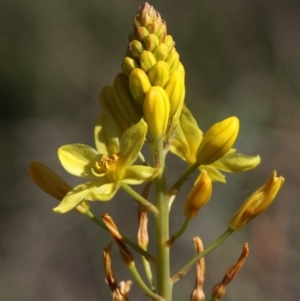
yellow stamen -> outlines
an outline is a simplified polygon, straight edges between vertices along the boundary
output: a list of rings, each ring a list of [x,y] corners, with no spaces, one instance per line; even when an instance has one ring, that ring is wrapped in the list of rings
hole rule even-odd
[[[116,162],[119,160],[120,156],[118,154],[115,154],[111,155],[103,155],[100,161],[96,161],[95,163],[94,170],[96,172],[102,173],[101,172],[111,171],[115,170],[116,166]]]

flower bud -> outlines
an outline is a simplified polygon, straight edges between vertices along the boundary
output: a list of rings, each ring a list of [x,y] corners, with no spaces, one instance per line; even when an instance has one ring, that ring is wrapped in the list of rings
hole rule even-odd
[[[143,39],[143,43],[145,47],[145,49],[149,51],[153,51],[159,44],[159,40],[157,36],[154,34],[150,34],[148,35]]]
[[[43,164],[39,162],[32,162],[29,167],[28,172],[31,178],[36,184],[38,186],[46,193],[60,201],[64,198],[64,196],[73,188],[69,185],[59,176]]]
[[[162,61],[166,60],[167,56],[168,58],[169,51],[168,46],[163,43],[159,44],[153,51],[153,54],[155,57],[157,61]]]
[[[145,121],[146,121],[148,125],[148,129],[154,141],[156,140],[164,135],[167,129],[169,117],[170,106],[168,97],[165,92],[164,89],[158,86],[155,86],[150,88],[145,97],[143,109]]]
[[[175,43],[171,35],[167,35],[164,41],[164,43],[168,48],[170,53],[173,49],[175,44]]]
[[[151,51],[143,51],[140,56],[139,58],[141,69],[146,72],[152,68],[156,63],[156,60],[154,56]]]
[[[160,15],[154,8],[154,7],[145,2],[139,9],[134,21],[135,31],[138,32],[138,28],[141,27],[146,27],[149,32],[155,34],[159,37],[165,37],[166,33],[166,28],[165,23],[162,19]]]
[[[138,122],[141,118],[142,115],[131,94],[129,86],[129,81],[127,77],[123,74],[119,73],[116,77],[113,84],[114,93],[117,104],[124,117],[130,124]],[[136,70],[138,69],[133,69]],[[131,73],[132,74],[133,70]]]
[[[165,87],[165,90],[169,98],[170,104],[170,116],[172,116],[176,119],[179,118],[182,109],[185,96],[185,86],[184,79],[181,73],[177,71],[173,71],[170,75],[169,81]]]
[[[205,134],[202,140],[197,153],[197,161],[203,165],[207,165],[212,163],[219,159],[227,153],[230,149],[234,143],[237,137],[239,129],[239,121],[237,117],[233,116],[213,125]]]
[[[172,51],[168,56],[166,59],[166,61],[170,67],[170,71],[172,72],[178,69],[180,61],[179,60],[179,55],[177,51]]]
[[[138,39],[138,40],[142,41],[143,40],[149,35],[149,30],[148,32],[147,28],[143,27],[136,27],[136,35]]]
[[[131,73],[129,77],[129,85],[131,93],[134,99],[140,108],[143,108],[143,104],[146,93],[147,93],[151,86],[151,84],[148,78],[148,77],[144,71],[138,68],[135,68]]]
[[[134,40],[130,43],[129,50],[131,54],[134,59],[138,59],[140,55],[144,49],[144,48],[141,42],[137,40]]]
[[[270,177],[266,183],[252,194],[244,203],[233,216],[230,221],[229,227],[233,230],[237,230],[241,228],[246,225],[249,221],[267,209],[271,204],[275,198],[277,194],[283,185],[284,179],[282,176],[278,177],[276,175],[276,171],[273,172]]]
[[[211,196],[212,192],[212,183],[210,177],[208,176],[206,171],[202,171],[198,178],[197,179],[194,186],[190,192],[185,203],[184,209],[184,213],[186,217],[190,219],[197,215],[198,211],[208,202]]]
[[[102,109],[107,112],[113,121],[114,125],[115,125],[117,130],[120,135],[128,128],[130,127],[130,123],[126,120],[119,107],[116,100],[113,87],[109,86],[104,86],[101,91],[100,96],[99,98]]]
[[[123,59],[122,68],[122,70],[124,74],[125,74],[128,78],[130,74],[134,68],[138,68],[139,66],[139,64],[133,59],[127,56]]]
[[[148,73],[148,77],[152,86],[159,86],[163,88],[164,88],[167,83],[169,79],[169,77],[170,69],[167,63],[163,61],[159,61],[150,69]]]

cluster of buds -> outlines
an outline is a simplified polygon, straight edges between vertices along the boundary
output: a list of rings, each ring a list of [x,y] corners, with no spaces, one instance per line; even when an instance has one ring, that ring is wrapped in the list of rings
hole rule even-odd
[[[167,35],[166,23],[155,9],[146,2],[140,8],[134,20],[134,30],[129,36],[130,41],[122,66],[123,73],[119,73],[116,77],[112,87],[108,86],[104,87],[100,95],[100,101],[102,108],[110,113],[117,127],[120,131],[124,131],[127,127],[138,122],[142,116],[147,123],[150,135],[154,141],[164,136],[172,123],[174,124],[179,118],[183,106],[185,95],[185,86],[184,82],[185,74],[184,68],[179,58],[179,55],[175,48],[175,43],[171,35]]]

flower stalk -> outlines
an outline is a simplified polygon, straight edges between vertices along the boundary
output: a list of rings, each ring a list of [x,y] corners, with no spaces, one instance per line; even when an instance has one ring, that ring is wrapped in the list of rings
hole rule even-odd
[[[45,192],[60,201],[58,206],[53,209],[56,213],[64,214],[74,209],[110,233],[118,247],[120,256],[133,278],[144,294],[154,301],[172,301],[172,290],[174,285],[196,264],[195,286],[189,298],[193,301],[205,301],[203,286],[205,271],[204,257],[222,244],[233,232],[246,226],[251,220],[269,207],[282,187],[285,180],[274,171],[266,183],[252,194],[231,218],[228,229],[208,247],[204,248],[199,236],[194,239],[197,254],[191,258],[172,276],[170,256],[174,242],[186,233],[191,219],[199,218],[198,212],[213,196],[213,182],[227,183],[224,172],[246,172],[258,166],[260,162],[260,156],[250,156],[239,153],[233,148],[239,132],[239,119],[233,116],[213,124],[204,134],[185,102],[186,89],[185,82],[185,68],[176,49],[173,37],[167,33],[166,23],[151,5],[144,3],[139,9],[134,19],[134,29],[129,35],[129,42],[125,56],[121,61],[121,71],[116,76],[111,86],[106,86],[102,88],[99,98],[101,109],[94,128],[94,147],[79,143],[62,145],[58,150],[58,158],[65,170],[73,175],[84,179],[80,185],[72,187],[53,171],[40,163],[34,161],[30,166],[28,172],[33,181]],[[91,203],[97,204],[110,201],[116,197],[120,188],[126,192],[139,206],[139,222],[137,241],[122,234],[110,216],[106,213],[99,218],[91,211]],[[106,281],[112,294],[112,301],[128,301],[132,280],[117,282],[112,267],[111,243],[103,251]],[[212,300],[222,299],[228,284],[239,270],[248,254],[245,246],[242,254],[236,265],[229,269],[222,281],[213,288]],[[170,152],[185,163],[186,168],[171,187],[167,187],[167,176],[173,166],[166,168],[166,159]],[[170,237],[170,222],[171,206],[181,206],[184,219],[178,231]],[[182,186],[194,173],[197,178],[185,200],[175,200]],[[143,279],[136,266],[136,255],[141,255],[148,284]],[[157,252],[155,257],[148,252],[152,243]],[[134,214],[126,209],[127,221],[130,222]],[[141,193],[132,186],[145,185]],[[151,238],[150,227],[154,227],[155,239]],[[122,207],[122,200],[117,198],[118,206]],[[154,217],[154,223],[150,218],[148,226],[148,214]],[[150,156],[147,152],[146,147],[150,148]],[[139,253],[133,255],[131,249]]]

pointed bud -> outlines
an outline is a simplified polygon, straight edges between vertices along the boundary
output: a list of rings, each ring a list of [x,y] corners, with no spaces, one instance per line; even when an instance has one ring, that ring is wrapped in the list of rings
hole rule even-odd
[[[124,74],[125,74],[128,78],[130,74],[134,68],[138,68],[139,66],[139,64],[133,59],[127,56],[126,56],[123,61],[122,66],[122,70]]]
[[[177,71],[173,71],[170,75],[169,81],[165,87],[165,90],[169,98],[170,102],[170,116],[173,116],[173,121],[177,121],[180,115],[182,109],[185,96],[185,86],[184,79],[181,73]]]
[[[134,124],[138,122],[141,118],[142,115],[131,94],[129,86],[129,81],[127,77],[123,74],[119,73],[116,77],[113,84],[114,93],[117,104],[124,117],[129,123]]]
[[[143,108],[144,116],[145,120],[148,125],[148,129],[154,141],[162,137],[166,132],[168,124],[170,108],[169,101],[168,97],[163,88],[155,86],[150,88],[150,89],[146,95]]]
[[[154,34],[150,34],[148,35],[143,39],[143,43],[145,47],[145,49],[149,51],[153,51],[159,44],[160,43],[158,37]]]
[[[141,53],[145,50],[141,42],[137,40],[133,40],[130,44],[129,46],[129,50],[131,54],[131,55],[134,59],[138,59]]]
[[[163,43],[159,44],[153,51],[153,54],[157,61],[165,61],[169,54],[169,51],[168,46]]]
[[[129,85],[131,93],[135,101],[140,108],[143,108],[143,105],[146,93],[148,92],[151,86],[151,84],[148,78],[148,77],[144,71],[138,68],[135,68],[131,73],[129,77]]]
[[[241,254],[236,264],[231,267],[227,272],[221,282],[220,282],[213,287],[212,292],[212,300],[218,300],[222,298],[225,294],[227,287],[229,284],[234,278],[242,267],[249,253],[248,243],[243,244],[243,249]]]
[[[147,28],[143,27],[136,27],[136,36],[139,41],[143,41],[149,34],[149,32]]]
[[[156,34],[159,38],[165,37],[166,35],[166,28],[165,23],[161,18],[160,14],[155,10],[153,6],[151,6],[147,3],[144,3],[139,9],[134,21],[135,31],[138,32],[138,28],[141,27],[146,27],[149,32],[152,33]]]
[[[202,171],[198,178],[197,179],[194,186],[190,192],[185,203],[184,208],[184,213],[186,217],[190,219],[197,215],[198,211],[210,200],[212,193],[212,183],[206,171]]]
[[[230,150],[236,139],[238,134],[239,128],[239,121],[237,117],[233,116],[213,125],[205,134],[202,140],[197,153],[197,161],[203,165],[207,165],[212,163],[219,159],[223,156]]]
[[[166,60],[166,61],[170,67],[170,71],[172,72],[177,70],[179,66],[180,61],[179,60],[179,55],[177,51],[172,51],[168,56]]]
[[[139,58],[140,64],[141,69],[146,72],[152,68],[156,63],[156,60],[154,56],[151,51],[143,51],[140,56]]]
[[[167,35],[164,41],[164,43],[168,48],[170,53],[172,51],[175,45],[175,43],[171,35]]]
[[[252,194],[244,203],[233,216],[231,220],[229,225],[230,229],[235,230],[241,229],[244,226],[252,219],[267,209],[271,204],[280,190],[284,183],[284,179],[282,176],[278,177],[276,175],[276,171],[273,171],[270,177],[266,183]]]
[[[164,88],[167,83],[169,79],[169,77],[170,69],[167,63],[162,61],[159,61],[150,69],[148,73],[148,77],[152,86],[159,86],[163,88]]]
[[[68,184],[58,175],[42,163],[38,162],[31,162],[30,167],[29,165],[28,173],[31,178],[37,186],[49,195],[55,198],[60,201],[64,198],[67,193],[73,188]],[[77,212],[85,214],[89,211],[89,206],[87,202],[83,202],[78,205],[74,208]]]
[[[114,90],[113,87],[109,86],[104,86],[101,91],[100,96],[99,98],[102,109],[107,112],[113,121],[114,124],[117,130],[120,135],[128,128],[130,127],[130,123],[125,119],[118,105],[114,94]]]

